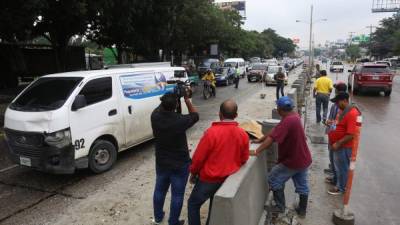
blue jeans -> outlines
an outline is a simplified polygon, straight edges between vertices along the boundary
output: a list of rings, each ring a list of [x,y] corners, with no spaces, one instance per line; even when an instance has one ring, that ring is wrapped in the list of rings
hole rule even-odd
[[[352,149],[350,148],[341,148],[341,149],[334,151],[334,163],[337,176],[337,188],[338,188],[340,192],[344,193],[346,188],[347,181],[349,168],[350,164],[350,160],[352,153]]]
[[[307,180],[308,168],[300,170],[294,170],[287,167],[282,164],[277,164],[279,165],[274,166],[271,171],[269,175],[268,180],[270,187],[273,191],[284,189],[285,183],[291,178],[292,178],[295,188],[295,192],[302,195],[308,195],[309,193],[308,181]]]
[[[281,96],[284,96],[284,88],[285,84],[282,82],[277,82],[276,87],[276,98],[278,101],[279,97],[279,93],[281,93]]]
[[[171,186],[171,194],[170,213],[168,223],[170,225],[179,225],[179,219],[183,203],[185,190],[189,174],[189,168],[190,164],[189,163],[180,169],[176,170],[163,169],[156,166],[156,183],[153,197],[154,217],[156,222],[159,222],[163,220],[164,214],[163,208],[165,200],[166,195],[170,186]]]
[[[208,215],[206,224],[208,225],[209,223],[210,215],[212,207],[212,203],[214,195],[218,190],[222,184],[223,183],[209,183],[198,180],[193,189],[189,199],[188,202],[188,221],[189,225],[199,225],[201,224],[200,215],[200,209],[202,205],[205,201],[206,202],[209,198],[210,200]]]
[[[334,152],[335,151],[331,150],[331,146],[329,144],[328,146],[329,153],[330,169],[332,170],[333,178],[333,183],[336,184],[337,184],[337,177],[335,165],[334,158]]]
[[[330,98],[328,94],[317,94],[316,97],[316,116],[318,124],[320,121],[321,123],[321,107],[322,105],[323,114],[322,119],[325,120],[327,119],[328,109],[329,102]]]

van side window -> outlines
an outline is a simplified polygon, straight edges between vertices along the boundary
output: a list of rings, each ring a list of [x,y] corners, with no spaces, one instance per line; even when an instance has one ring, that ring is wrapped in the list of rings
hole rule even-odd
[[[104,78],[100,78],[89,81],[84,87],[79,94],[84,96],[86,97],[87,105],[89,105],[97,103],[105,100],[112,97],[112,78],[110,77],[106,77]]]

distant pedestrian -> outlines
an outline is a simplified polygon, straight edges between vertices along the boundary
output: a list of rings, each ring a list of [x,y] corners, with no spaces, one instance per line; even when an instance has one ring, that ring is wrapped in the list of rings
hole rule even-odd
[[[249,157],[249,139],[247,133],[237,125],[239,124],[233,120],[237,117],[237,104],[232,100],[227,100],[221,104],[219,115],[221,121],[212,123],[211,127],[207,129],[200,141],[194,154],[192,160],[192,164],[190,168],[191,176],[191,182],[196,184],[195,185],[188,201],[188,211],[189,225],[200,225],[200,209],[204,202],[210,199],[208,216],[206,224],[209,224],[209,216],[211,211],[213,198],[214,195],[227,177],[239,170],[241,166],[245,164]]]
[[[320,65],[318,64],[316,64],[315,69],[316,69],[315,74],[316,79],[317,79],[321,76],[320,72],[321,74]]]
[[[278,164],[273,167],[269,175],[268,181],[273,194],[276,205],[270,211],[277,213],[283,213],[285,210],[285,196],[284,192],[285,184],[289,179],[293,180],[295,187],[295,192],[299,194],[300,201],[298,205],[295,209],[300,217],[305,217],[308,202],[309,188],[307,179],[308,173],[308,169],[312,161],[310,152],[306,140],[306,138],[300,117],[297,113],[293,111],[294,105],[293,101],[288,96],[283,96],[277,102],[277,109],[279,114],[282,118],[280,123],[267,135],[262,138],[255,141],[255,143],[262,143],[255,152],[250,153],[253,155],[257,155],[264,150],[269,148],[274,142],[278,142]]]
[[[340,93],[333,99],[337,103],[341,111],[338,117],[338,121],[336,125],[336,129],[329,133],[329,139],[332,144],[331,148],[333,152],[333,156],[335,169],[337,177],[337,183],[335,187],[331,188],[328,192],[329,194],[336,195],[344,193],[346,189],[347,179],[350,164],[350,160],[352,153],[353,142],[354,136],[356,132],[356,127],[357,117],[361,114],[357,107],[349,103],[349,93]]]
[[[239,85],[240,79],[240,71],[238,67],[239,66],[236,66],[234,80],[235,84],[235,88],[237,89]]]
[[[176,112],[178,104],[176,94],[168,93],[161,97],[161,104],[153,112],[151,116],[151,121],[155,142],[156,176],[156,181],[153,199],[154,215],[153,224],[160,224],[164,217],[164,213],[163,208],[166,195],[171,185],[171,198],[170,211],[168,225],[180,225],[184,224],[184,220],[179,220],[184,198],[185,189],[189,174],[190,158],[187,141],[186,130],[193,126],[199,119],[199,115],[187,96],[183,97],[189,112],[189,115],[182,115]]]
[[[331,148],[332,142],[332,141],[329,137],[329,133],[334,131],[338,122],[338,118],[341,112],[336,98],[330,99],[333,103],[330,108],[329,114],[326,123],[327,128],[326,129],[326,134],[328,134],[328,143],[329,159],[330,163],[328,169],[325,169],[324,172],[331,176],[326,178],[326,182],[330,184],[335,185],[337,184],[337,178],[333,157],[334,154]],[[342,82],[338,82],[338,83],[334,85],[335,91],[335,95],[337,95],[341,93],[345,93],[347,90],[347,86],[346,84]]]
[[[274,75],[274,79],[276,82],[276,98],[278,101],[279,97],[279,93],[281,93],[281,96],[284,96],[285,77],[285,75],[282,70],[282,67],[279,67],[278,72]]]
[[[320,78],[319,78],[315,81],[315,85],[313,91],[313,95],[316,99],[316,122],[319,123],[321,122],[321,106],[323,111],[322,120],[325,124],[325,122],[327,118],[328,108],[331,91],[333,90],[333,83],[331,79],[327,77],[327,75],[326,70],[321,70],[320,74]]]

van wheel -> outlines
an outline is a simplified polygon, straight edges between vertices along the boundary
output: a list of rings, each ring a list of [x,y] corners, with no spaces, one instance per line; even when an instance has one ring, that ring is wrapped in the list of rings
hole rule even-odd
[[[112,168],[112,167],[115,163],[117,158],[117,152],[116,148],[111,142],[104,140],[99,140],[94,143],[94,144],[89,154],[89,167],[91,171],[97,174],[100,173],[104,172]]]

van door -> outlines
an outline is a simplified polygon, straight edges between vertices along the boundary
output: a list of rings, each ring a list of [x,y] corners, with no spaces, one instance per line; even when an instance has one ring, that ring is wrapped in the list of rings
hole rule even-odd
[[[167,91],[167,79],[173,77],[173,70],[169,76],[161,72],[145,71],[147,72],[135,72],[128,74],[122,74],[119,76],[120,84],[120,90],[122,91],[121,104],[123,111],[123,117],[126,136],[125,136],[127,147],[129,147],[150,139],[153,137],[151,125],[151,114],[155,108],[159,105],[160,102],[159,97]]]
[[[88,155],[91,146],[96,139],[105,134],[114,136],[120,144],[123,139],[122,124],[122,117],[121,113],[118,109],[118,103],[113,86],[112,77],[102,77],[93,79],[87,82],[80,91],[78,95],[84,95],[86,99],[87,105],[84,107],[70,113],[70,121],[72,140],[76,151],[75,158],[79,158]],[[118,149],[119,146],[114,146]]]

